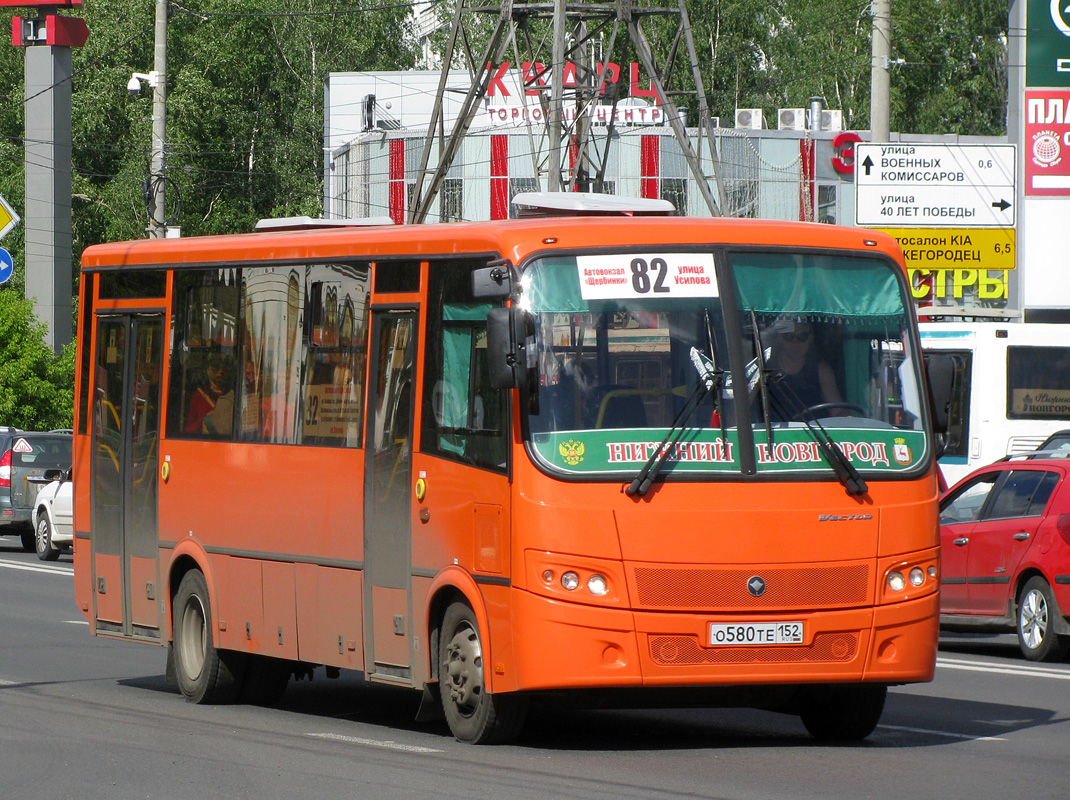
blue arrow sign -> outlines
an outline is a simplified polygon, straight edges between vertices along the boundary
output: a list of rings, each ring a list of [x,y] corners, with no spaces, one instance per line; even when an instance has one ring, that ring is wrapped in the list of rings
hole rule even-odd
[[[6,249],[0,248],[0,285],[6,282],[12,277],[13,271],[13,260],[11,255]]]

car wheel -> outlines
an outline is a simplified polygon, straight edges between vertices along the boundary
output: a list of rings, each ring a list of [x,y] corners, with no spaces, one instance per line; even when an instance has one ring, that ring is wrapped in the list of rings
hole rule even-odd
[[[35,539],[35,547],[38,558],[43,561],[55,561],[60,556],[60,551],[52,545],[52,528],[47,515],[43,513],[38,516]]]
[[[460,741],[472,744],[496,744],[511,741],[520,733],[526,717],[527,698],[513,693],[493,695],[487,691],[482,643],[478,623],[472,610],[465,602],[455,602],[449,606],[443,618],[440,640],[439,665],[440,695],[444,713],[452,733]]]
[[[814,686],[809,689],[801,710],[801,719],[808,732],[816,739],[826,741],[859,741],[869,736],[876,727],[882,714],[887,694],[887,686],[874,684],[858,684],[843,686]]]
[[[32,526],[28,526],[20,532],[20,536],[22,547],[27,552],[35,552],[36,548],[36,534]]]
[[[1059,612],[1050,587],[1044,577],[1034,576],[1024,585],[1018,600],[1017,623],[1017,633],[1020,648],[1026,659],[1033,661],[1063,661],[1070,650],[1070,637],[1057,634],[1054,629],[1056,616]]]
[[[200,704],[229,703],[237,698],[244,675],[245,654],[232,651],[217,650],[211,637],[214,629],[207,585],[203,574],[198,570],[192,570],[183,577],[173,602],[173,656],[175,679],[182,694],[191,702]]]

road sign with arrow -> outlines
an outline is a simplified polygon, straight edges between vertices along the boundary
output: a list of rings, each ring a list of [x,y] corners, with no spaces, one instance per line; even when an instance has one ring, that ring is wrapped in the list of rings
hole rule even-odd
[[[1014,145],[961,145],[890,143],[886,144],[859,144],[855,146],[856,224],[868,227],[1014,227],[1016,214],[1016,158]]]

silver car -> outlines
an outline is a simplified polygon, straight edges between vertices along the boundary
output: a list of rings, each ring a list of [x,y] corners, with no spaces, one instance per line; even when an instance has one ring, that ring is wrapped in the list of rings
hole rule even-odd
[[[44,477],[49,482],[40,488],[37,494],[33,517],[36,553],[42,561],[52,561],[57,559],[62,551],[70,550],[73,546],[73,485],[70,468],[66,470],[46,470]]]

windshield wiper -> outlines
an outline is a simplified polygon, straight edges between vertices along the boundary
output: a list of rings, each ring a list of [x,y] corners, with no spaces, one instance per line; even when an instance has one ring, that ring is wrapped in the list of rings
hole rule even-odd
[[[631,496],[643,496],[653,483],[669,453],[682,436],[687,424],[708,393],[720,384],[723,374],[707,356],[692,346],[690,353],[691,360],[699,376],[699,380],[685,401],[665,437],[650,456],[637,475],[625,489],[625,493]]]
[[[777,371],[772,376],[772,382],[785,390],[782,397],[770,395],[778,413],[786,419],[797,419],[802,421],[821,450],[826,460],[849,495],[864,495],[868,490],[868,485],[837,443],[811,411],[803,406],[801,399],[790,385],[780,382],[785,373]],[[773,446],[771,436],[767,441],[767,447]],[[767,412],[766,422],[768,427],[769,421]]]
[[[853,496],[865,494],[868,490],[867,484],[836,442],[818,420],[804,405],[792,387],[786,383],[780,384],[786,391],[782,397],[769,392],[769,384],[779,384],[784,376],[783,371],[767,369],[766,363],[770,350],[763,349],[756,313],[752,307],[750,314],[754,335],[756,354],[753,364],[757,363],[756,380],[760,389],[762,412],[767,435],[766,446],[771,449],[773,445],[773,432],[771,420],[771,403],[784,420],[797,419],[802,421],[848,494]],[[752,389],[750,374],[751,364],[748,364],[748,391]],[[792,408],[784,409],[785,402]]]

